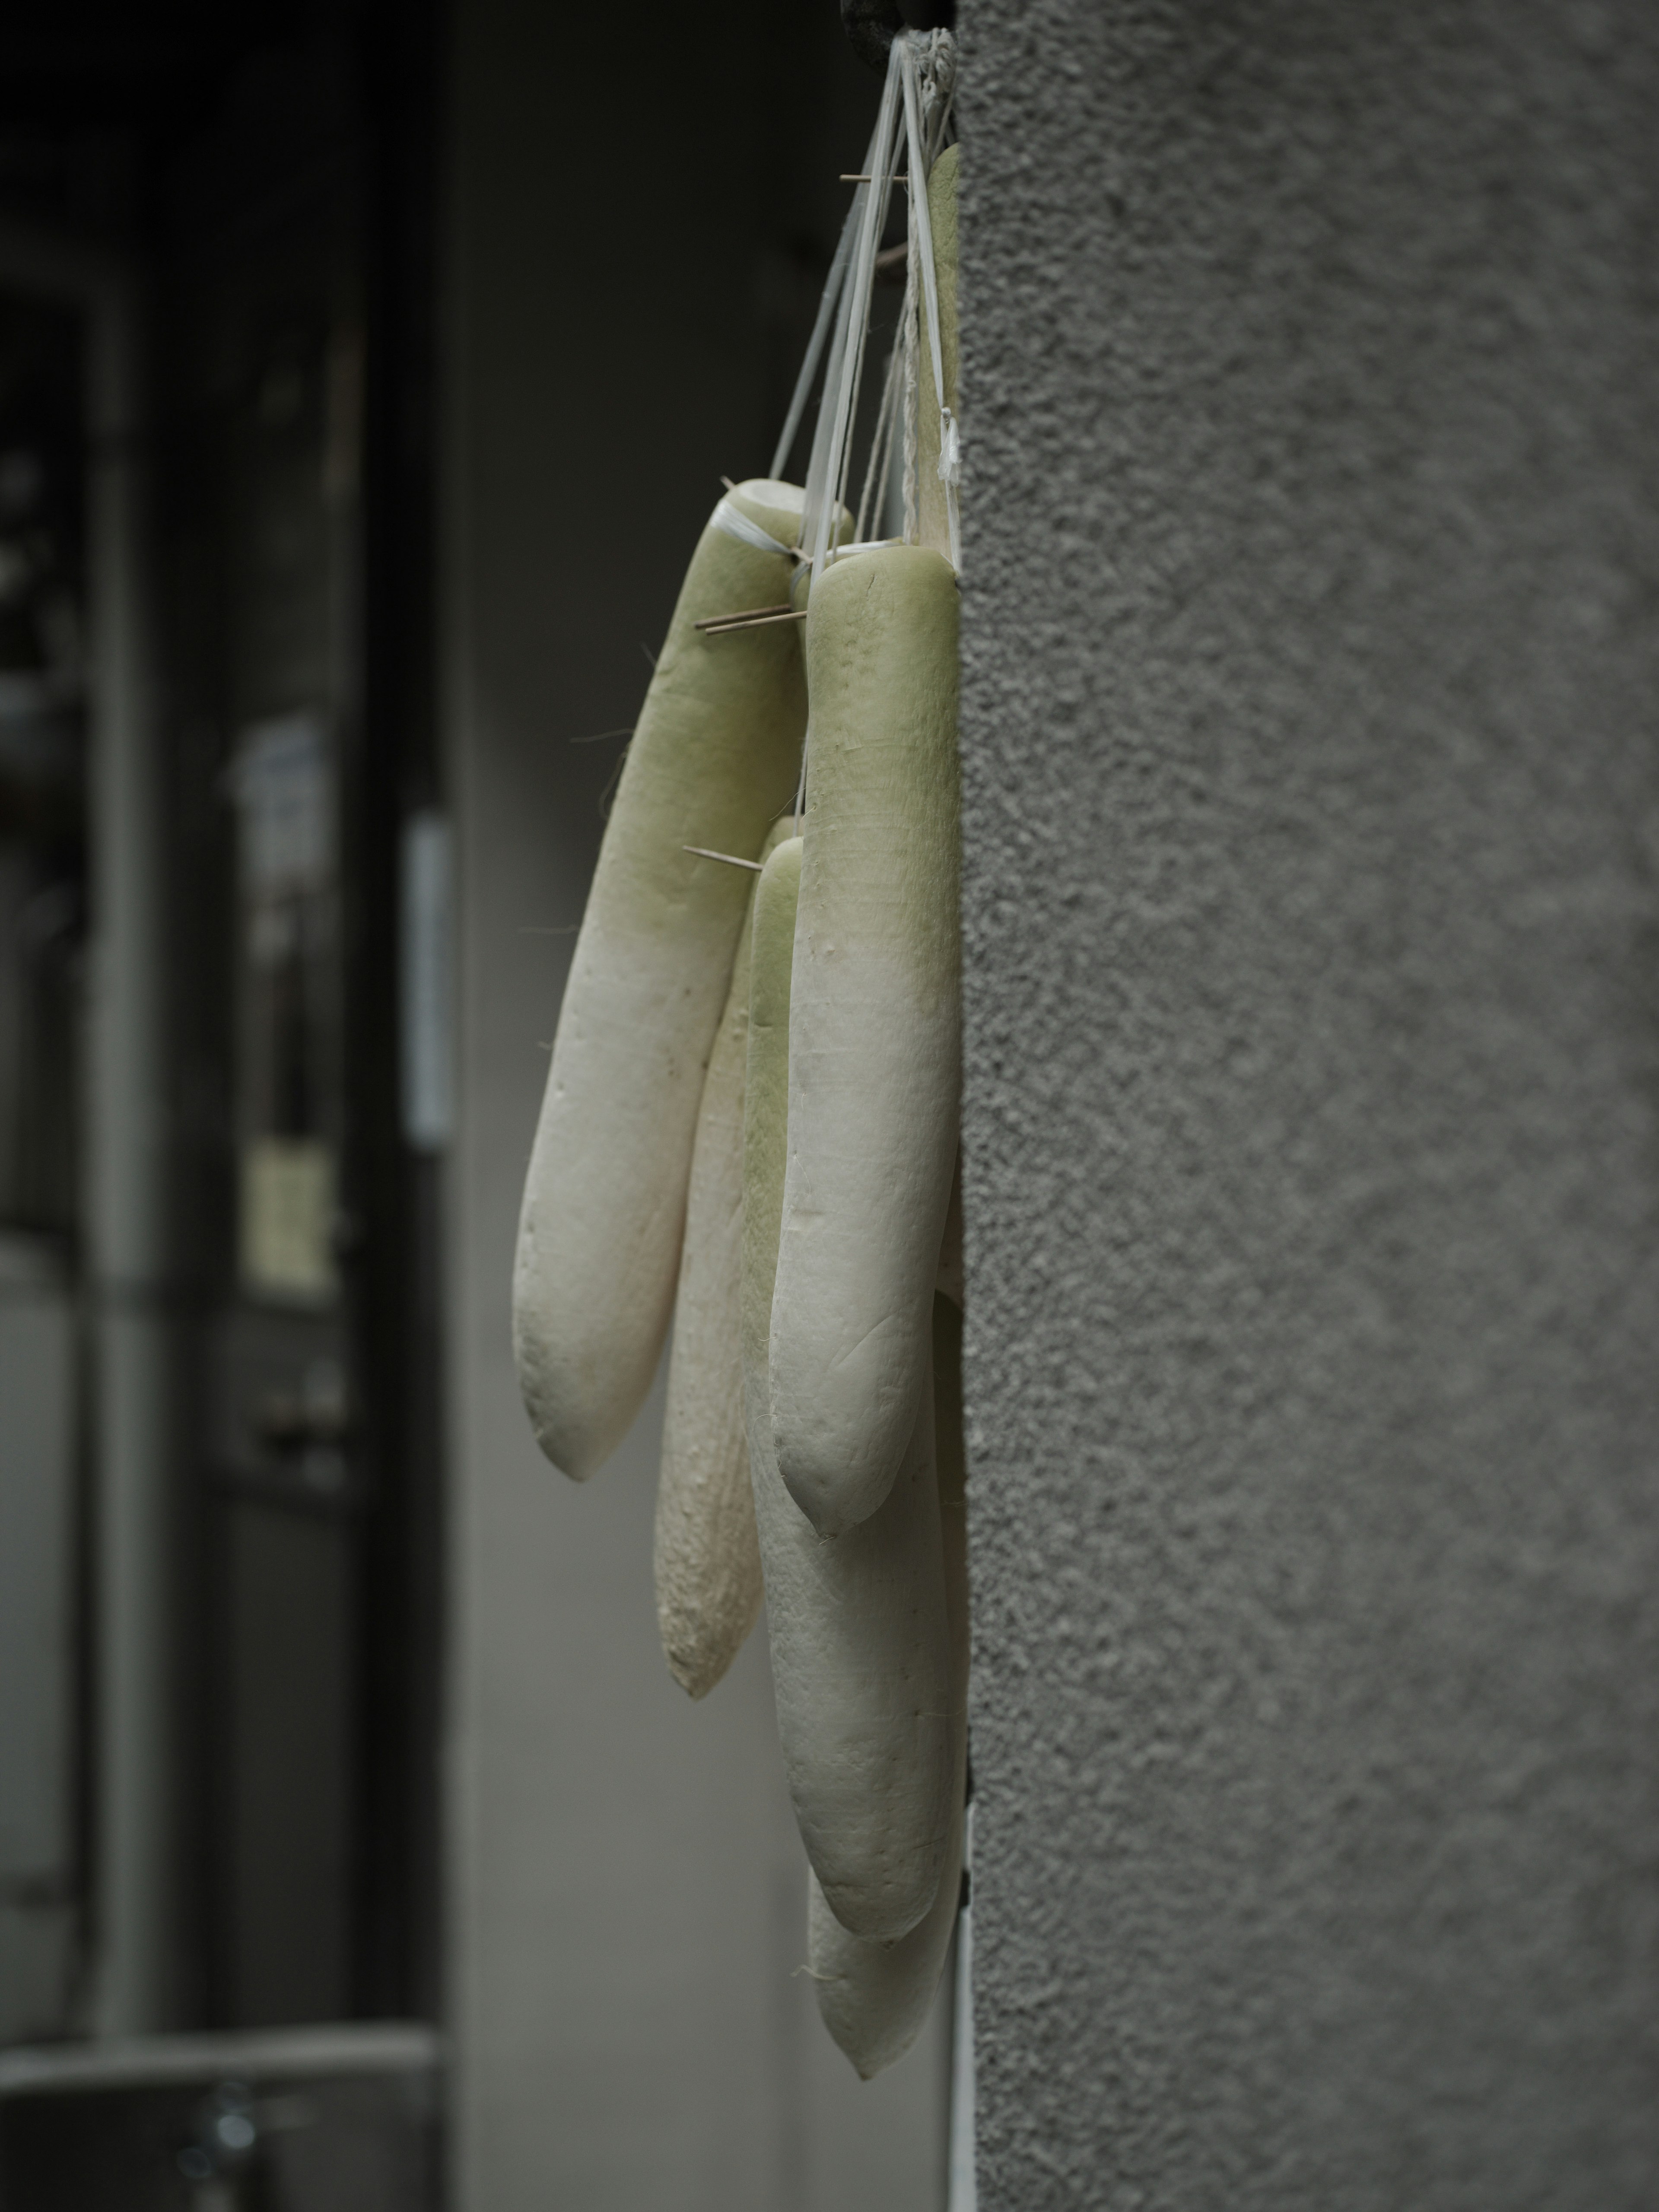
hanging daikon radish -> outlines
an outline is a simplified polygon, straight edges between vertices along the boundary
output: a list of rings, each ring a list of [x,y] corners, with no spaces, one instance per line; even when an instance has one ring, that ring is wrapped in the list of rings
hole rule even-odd
[[[568,1476],[586,1480],[620,1443],[651,1385],[672,1306],[695,1127],[709,1052],[723,1007],[748,891],[745,871],[685,851],[689,845],[750,859],[795,789],[805,705],[796,623],[779,622],[711,638],[696,630],[699,619],[786,603],[792,571],[787,549],[797,541],[803,494],[789,484],[759,479],[738,486],[719,504],[694,553],[632,741],[613,805],[566,988],[522,1204],[514,1285],[514,1350],[521,1389],[540,1447]]]
[[[916,1422],[927,1370],[933,1282],[954,1170],[959,1076],[957,592],[950,563],[931,550],[902,545],[846,556],[815,581],[805,629],[811,723],[801,892],[794,960],[787,1181],[770,1343],[771,1414],[777,1461],[792,1495],[821,1532],[838,1534],[865,1520],[886,1498]]]
[[[743,1107],[749,1014],[750,927],[747,915],[738,947],[728,996],[705,1077],[692,1157],[671,1354],[654,1534],[654,1587],[660,1640],[672,1674],[693,1698],[702,1698],[720,1680],[752,1627],[763,1598],[745,1434],[740,1312]],[[769,835],[763,858],[792,832],[793,817],[785,817]]]
[[[965,1514],[965,1470],[960,1398],[961,1313],[943,1293],[935,1296],[933,1322],[934,1415],[939,1504],[952,1656],[952,1821],[936,1899],[916,1927],[894,1944],[872,1943],[849,1934],[831,1912],[815,1874],[809,1873],[808,1964],[821,2016],[833,2038],[864,2080],[892,2064],[913,2045],[927,2017],[949,1949],[959,1905],[966,1775],[966,1704],[969,1650]]]
[[[782,1201],[789,1084],[791,971],[803,845],[791,839],[769,859],[756,895],[744,1133],[743,1263],[744,1360],[751,1474],[764,1576],[777,1717],[794,1812],[810,1859],[836,1918],[859,1936],[891,1942],[914,1928],[935,1899],[951,1832],[954,1769],[951,1653],[930,1407],[915,1425],[902,1465],[881,1510],[842,1537],[819,1536],[783,1488],[771,1447],[767,1384],[768,1339]]]

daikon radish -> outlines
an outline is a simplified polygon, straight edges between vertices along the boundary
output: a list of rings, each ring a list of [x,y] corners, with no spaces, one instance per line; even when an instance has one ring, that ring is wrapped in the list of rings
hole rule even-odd
[[[777,1718],[797,1823],[830,1909],[843,1926],[869,1939],[895,1941],[917,1924],[935,1898],[951,1832],[954,1765],[951,1655],[930,1406],[915,1424],[901,1468],[881,1510],[842,1537],[819,1536],[784,1489],[771,1447],[766,1362],[783,1188],[789,1085],[791,972],[803,844],[789,840],[769,860],[756,895],[745,1110],[742,1312],[750,1468],[765,1583]]]
[[[895,546],[842,558],[815,582],[805,627],[811,720],[802,882],[794,958],[787,1180],[770,1343],[771,1416],[777,1462],[792,1495],[823,1534],[842,1533],[872,1515],[888,1493],[917,1419],[927,1370],[933,1281],[954,1170],[960,1060],[957,725],[957,594],[953,570],[936,552]]]
[[[926,2022],[949,1950],[959,1903],[964,1810],[969,1633],[965,1512],[965,1470],[960,1401],[961,1314],[943,1293],[935,1296],[933,1328],[935,1436],[946,1592],[952,1649],[952,1824],[936,1899],[917,1926],[895,1944],[871,1943],[851,1935],[833,1915],[815,1875],[809,1873],[808,1963],[821,2016],[835,2040],[864,2080],[890,2065],[912,2046]]]
[[[654,1587],[660,1640],[672,1674],[694,1699],[705,1695],[722,1677],[752,1628],[763,1601],[763,1583],[745,1437],[740,1311],[743,1107],[749,1014],[750,930],[747,915],[739,939],[727,1000],[708,1065],[692,1156],[668,1379],[654,1534]],[[774,825],[764,854],[792,833],[793,816]]]
[[[688,845],[751,859],[795,787],[805,710],[797,623],[782,622],[708,639],[693,627],[700,618],[786,603],[792,563],[721,526],[731,512],[789,548],[798,540],[803,494],[793,486],[760,479],[739,486],[720,505],[695,550],[623,771],[566,988],[521,1209],[514,1287],[514,1347],[520,1387],[540,1448],[570,1477],[586,1480],[621,1442],[651,1385],[672,1307],[695,1127],[707,1064],[725,1000],[749,890],[746,872],[683,850]]]

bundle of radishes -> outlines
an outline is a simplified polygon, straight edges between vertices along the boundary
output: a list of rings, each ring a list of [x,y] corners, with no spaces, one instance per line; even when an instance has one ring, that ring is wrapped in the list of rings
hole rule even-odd
[[[696,550],[622,775],[568,981],[525,1192],[514,1291],[515,1352],[527,1409],[546,1455],[579,1480],[602,1464],[640,1411],[674,1316],[654,1553],[659,1620],[671,1670],[694,1698],[714,1687],[767,1601],[777,1716],[793,1806],[810,1863],[809,1962],[823,2019],[866,2077],[908,2049],[925,2020],[956,1918],[962,1847],[968,1629],[959,1388],[960,1262],[941,1261],[955,1174],[959,1064],[954,362],[955,148],[938,154],[948,110],[948,40],[896,40],[881,114],[819,325],[836,323],[806,488],[753,479],[721,499]],[[894,173],[902,106],[914,192],[906,334],[887,388],[894,411],[914,390],[905,541],[863,542],[842,505],[867,318],[870,273]]]

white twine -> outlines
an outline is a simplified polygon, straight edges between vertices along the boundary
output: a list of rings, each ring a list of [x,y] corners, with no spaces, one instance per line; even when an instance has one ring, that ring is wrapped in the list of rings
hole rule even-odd
[[[856,193],[848,212],[827,278],[812,332],[769,471],[773,479],[781,478],[801,421],[830,324],[841,299],[855,234],[860,203]]]
[[[778,553],[793,559],[796,557],[796,549],[784,544],[757,523],[726,496],[721,496],[710,516],[710,526],[738,541],[760,550]]]
[[[849,439],[866,335],[875,255],[893,184],[904,47],[896,36],[865,173],[870,181],[859,185],[855,197],[857,233],[838,319],[836,341],[827,366],[811,462],[808,471],[802,544],[811,558],[814,580],[821,574],[830,538],[835,507],[844,488]]]
[[[939,407],[939,477],[945,483],[951,558],[959,568],[959,435],[953,412],[944,403],[943,352],[927,183],[948,126],[956,75],[955,40],[944,32],[899,33],[891,43],[882,100],[860,181],[846,217],[772,465],[773,476],[781,474],[799,430],[822,356],[825,366],[807,472],[800,547],[817,575],[829,558],[837,514],[844,510],[867,337],[875,256],[896,177],[900,105],[908,162],[910,240],[902,341],[890,364],[856,527],[860,536],[872,489],[884,482],[894,441],[888,410],[902,412],[906,543],[915,536],[915,426],[920,317],[925,304],[931,362]]]
[[[938,290],[927,190],[931,165],[921,126],[918,60],[915,42],[894,39],[900,58],[915,243],[926,310],[927,335],[939,420],[939,475],[945,488],[948,530],[951,563],[960,572],[960,531],[957,491],[960,472],[959,436],[955,417],[946,403]],[[933,79],[936,88],[941,81],[936,67]]]
[[[866,518],[871,513],[872,492],[877,503],[874,511],[878,514],[884,501],[894,441],[895,418],[900,404],[902,363],[902,336],[896,337],[890,352],[882,400],[872,446],[854,530],[855,538],[862,542]]]
[[[878,550],[883,550],[904,542],[900,538],[889,538],[853,541],[831,547],[827,556],[826,566],[834,564],[850,556]]]
[[[959,444],[954,417],[945,404],[937,283],[927,190],[932,163],[944,141],[954,89],[955,45],[948,32],[900,33],[892,41],[880,107],[859,184],[842,232],[772,466],[775,478],[787,463],[822,355],[823,375],[805,481],[799,557],[810,561],[814,584],[837,555],[893,542],[915,543],[917,532],[916,459],[921,313],[925,300],[935,388],[940,402],[940,477],[945,484],[951,564],[961,568],[957,495]],[[845,509],[851,442],[867,342],[876,254],[896,179],[901,105],[908,161],[909,246],[902,331],[891,354],[852,546],[836,549],[830,541]],[[905,522],[902,541],[862,539],[873,491],[884,490],[902,419]],[[738,528],[724,518],[731,504],[722,500],[713,520],[736,537],[787,552],[742,516]],[[799,831],[808,777],[811,735],[808,721],[794,810]]]

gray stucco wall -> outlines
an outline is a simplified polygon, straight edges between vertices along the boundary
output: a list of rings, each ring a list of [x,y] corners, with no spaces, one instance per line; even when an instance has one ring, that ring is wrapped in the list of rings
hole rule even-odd
[[[963,0],[967,1122],[981,2186],[986,2212],[1065,2206],[1601,2211],[1659,2202],[1659,1698],[1655,1438],[1659,1438],[1659,829],[1656,276],[1659,15],[1637,1],[1370,9],[1336,1]]]

